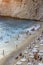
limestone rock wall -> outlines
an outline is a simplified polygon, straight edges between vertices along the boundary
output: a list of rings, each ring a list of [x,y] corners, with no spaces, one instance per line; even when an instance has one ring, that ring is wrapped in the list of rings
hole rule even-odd
[[[4,16],[8,16],[21,18],[30,19],[43,20],[43,0],[0,0],[0,15]]]

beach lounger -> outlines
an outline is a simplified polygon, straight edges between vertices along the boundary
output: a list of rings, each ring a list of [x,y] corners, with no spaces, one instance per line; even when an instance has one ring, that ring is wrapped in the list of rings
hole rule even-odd
[[[24,62],[28,59],[24,58],[23,58],[19,61]]]
[[[22,63],[23,62],[19,61],[15,64],[17,65],[21,65]]]
[[[30,62],[29,61],[27,65],[34,65]]]
[[[39,48],[39,45],[35,45],[35,48]]]
[[[32,52],[34,53],[39,51],[37,49],[33,49]]]
[[[43,63],[39,63],[38,65],[43,65]]]

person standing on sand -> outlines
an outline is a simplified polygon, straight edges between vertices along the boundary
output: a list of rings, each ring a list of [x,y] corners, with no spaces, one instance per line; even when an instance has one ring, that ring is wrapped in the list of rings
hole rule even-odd
[[[3,52],[3,57],[5,54],[4,53],[4,49]]]
[[[16,48],[18,48],[18,45],[16,43]]]

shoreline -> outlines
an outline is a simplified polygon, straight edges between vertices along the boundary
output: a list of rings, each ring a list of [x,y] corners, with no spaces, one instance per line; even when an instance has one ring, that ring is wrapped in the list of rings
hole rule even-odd
[[[32,34],[35,34],[31,32],[28,33],[28,35],[26,34],[26,31],[31,30],[33,28],[34,25],[31,25],[31,27],[28,28],[28,30],[26,29],[24,30],[25,31],[25,34],[24,35],[23,34],[19,34],[22,35],[22,38],[21,38],[21,36],[20,36],[20,39],[18,38],[18,40],[16,40],[17,41],[16,43],[14,42],[14,38],[11,38],[11,40],[8,42],[3,44],[5,44],[5,46],[7,45],[8,47],[5,47],[3,46],[3,48],[1,48],[0,50],[2,50],[2,51],[0,51],[0,52],[2,55],[1,56],[3,57],[3,50],[4,50],[4,54],[6,56],[9,55],[12,52],[16,50],[16,45],[17,45],[17,49],[20,46],[21,47],[23,42],[24,43],[24,41],[30,37],[30,33],[31,33],[31,36]],[[13,44],[13,43],[15,43]],[[37,30],[36,30],[37,31]],[[25,36],[26,35],[26,36]],[[22,39],[23,38],[23,39]],[[9,46],[8,45],[9,45]],[[11,48],[12,47],[12,48]],[[0,58],[1,59],[1,58]]]
[[[41,23],[41,20],[34,19],[30,19],[22,18],[17,17],[7,16],[0,15],[0,18],[10,18],[18,20],[25,20],[36,21],[36,22],[40,21]]]
[[[5,65],[5,62],[8,61],[9,58],[9,60],[13,57],[11,56],[17,55],[15,54],[19,52],[18,51],[26,49],[24,48],[27,47],[34,38],[41,33],[41,31],[43,28],[40,28],[40,30],[35,32],[37,34],[33,35],[29,35],[31,36],[29,37],[25,40],[24,41],[26,42],[21,42],[23,43],[19,45],[18,49],[17,49],[12,52],[4,59],[1,60],[5,60],[0,62],[2,62],[2,64],[0,64],[1,65]],[[42,25],[43,25],[43,24],[42,23]]]

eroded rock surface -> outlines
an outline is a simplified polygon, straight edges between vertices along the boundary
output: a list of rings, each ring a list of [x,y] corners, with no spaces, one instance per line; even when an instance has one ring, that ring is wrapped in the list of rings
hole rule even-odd
[[[0,0],[0,15],[4,16],[8,16],[21,18],[30,19],[43,20],[43,0]]]

